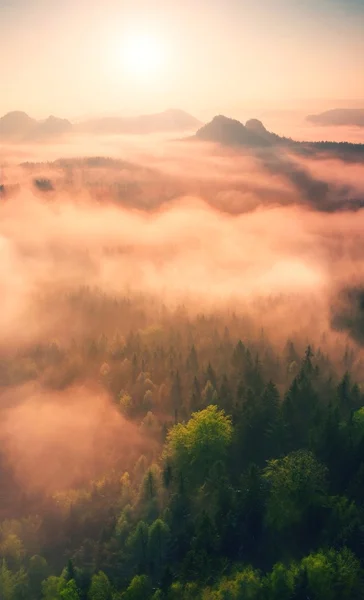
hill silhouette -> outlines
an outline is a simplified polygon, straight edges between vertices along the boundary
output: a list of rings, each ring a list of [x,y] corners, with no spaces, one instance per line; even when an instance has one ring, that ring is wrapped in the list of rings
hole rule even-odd
[[[26,113],[21,111],[12,111],[0,118],[0,138],[6,139],[12,141],[35,141],[39,139],[50,138],[56,137],[72,130],[72,123],[66,119],[58,118],[52,115],[43,121],[38,121],[30,116]]]
[[[251,119],[244,125],[239,121],[222,115],[218,115],[196,132],[194,139],[199,140],[217,143],[227,146],[235,146],[248,148],[252,150],[266,149],[285,148],[297,153],[310,156],[315,154],[319,151],[334,154],[345,160],[362,160],[364,152],[364,144],[353,144],[346,142],[320,141],[321,142],[299,141],[280,136],[267,130],[261,121],[257,119]]]
[[[182,131],[195,130],[202,124],[199,120],[184,111],[176,109],[171,109],[160,113],[141,115],[130,117],[105,117],[90,119],[73,125],[69,120],[50,115],[47,119],[40,121],[30,117],[27,113],[20,111],[12,111],[0,118],[0,138],[12,141],[34,141],[54,138],[70,132],[92,134],[135,134],[164,133]]]
[[[60,135],[70,132],[73,128],[72,124],[69,120],[56,117],[51,114],[45,121],[38,123],[34,131],[34,135],[38,137],[47,137],[51,136]]]
[[[15,138],[22,137],[28,134],[37,125],[37,121],[22,111],[12,111],[0,118],[0,136],[3,137]]]
[[[130,117],[104,117],[87,120],[75,126],[77,131],[94,134],[144,134],[162,132],[170,132],[192,130],[200,126],[201,122],[197,119],[184,111],[177,109],[170,109],[160,113],[141,115]]]
[[[212,121],[199,129],[196,134],[196,138],[206,141],[210,141],[230,145],[242,145],[252,147],[266,147],[272,145],[273,141],[261,122],[257,120],[248,121],[249,125],[245,126],[237,120],[226,117],[222,115],[214,116]]]
[[[360,127],[364,127],[364,109],[333,109],[321,113],[307,116],[306,120],[314,124],[336,126],[348,126],[352,125]]]

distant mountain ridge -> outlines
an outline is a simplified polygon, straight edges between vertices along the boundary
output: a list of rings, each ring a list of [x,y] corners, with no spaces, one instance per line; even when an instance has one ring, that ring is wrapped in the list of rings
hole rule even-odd
[[[12,111],[0,118],[0,136],[12,136],[25,135],[29,132],[36,126],[37,122],[24,112],[20,111]]]
[[[100,134],[118,133],[123,134],[144,134],[160,132],[170,132],[195,129],[202,125],[199,120],[184,111],[177,109],[170,109],[160,113],[141,115],[129,117],[104,117],[86,120],[74,127],[79,131],[87,133]]]
[[[195,130],[202,124],[199,120],[184,111],[176,109],[171,109],[160,113],[143,115],[132,117],[104,117],[91,119],[73,125],[69,120],[56,117],[52,115],[45,120],[41,121],[34,119],[24,112],[20,111],[12,111],[0,118],[0,138],[18,141],[31,141],[42,140],[57,137],[67,133],[108,134],[143,134]]]
[[[50,138],[61,135],[72,130],[72,123],[66,119],[61,119],[52,115],[43,121],[38,121],[22,111],[12,111],[0,118],[0,138],[10,139],[16,141],[34,141],[39,139]]]
[[[51,114],[45,121],[37,123],[36,132],[37,137],[47,137],[51,136],[60,135],[70,132],[73,128],[72,124],[69,120],[56,117]]]
[[[297,141],[290,138],[282,137],[274,133],[268,131],[264,126],[262,122],[257,119],[251,119],[244,124],[236,120],[222,115],[217,115],[210,122],[203,126],[198,130],[193,138],[197,140],[207,141],[221,144],[229,146],[234,146],[245,147],[251,149],[265,149],[278,147],[285,147],[298,152],[308,154],[317,150],[334,151],[346,154],[355,152],[360,154],[364,153],[364,144],[353,144],[346,142],[339,142],[323,141],[321,142]]]
[[[274,133],[267,130],[261,121],[257,119],[251,119],[247,121],[245,125],[236,119],[232,119],[223,115],[218,115],[213,118],[211,122],[207,123],[198,130],[195,136],[197,139],[231,145],[246,146],[252,148],[267,148],[279,144],[293,144],[294,142],[289,138],[281,137]]]
[[[257,124],[253,125],[253,127],[245,126],[237,120],[226,117],[222,115],[218,115],[213,118],[211,122],[201,127],[196,133],[196,137],[202,140],[218,142],[224,144],[232,145],[263,146],[268,146],[272,143],[269,137],[257,131]],[[262,130],[266,131],[262,123],[258,122]]]
[[[321,125],[342,126],[353,126],[364,127],[364,109],[348,108],[343,108],[339,109],[333,109],[317,114],[307,116],[306,120],[312,123]]]

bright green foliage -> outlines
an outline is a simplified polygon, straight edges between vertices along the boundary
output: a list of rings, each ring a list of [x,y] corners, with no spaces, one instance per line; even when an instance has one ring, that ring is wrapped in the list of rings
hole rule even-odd
[[[247,600],[260,600],[262,597],[263,584],[260,574],[252,568],[247,568],[241,571],[240,571],[230,578],[223,579],[219,584],[216,589],[206,590],[205,591],[202,596],[202,600],[238,600],[242,599]]]
[[[354,414],[353,418],[353,422],[359,427],[362,428],[364,434],[364,407],[359,408]]]
[[[27,600],[29,593],[28,578],[24,569],[22,568],[17,571],[13,572],[8,568],[5,560],[3,560],[0,567],[0,596],[1,600]]]
[[[266,518],[268,525],[278,531],[285,529],[301,522],[306,509],[322,502],[326,487],[326,469],[315,458],[311,452],[305,451],[297,451],[286,456],[282,459],[270,460],[264,471],[264,477],[269,487]]]
[[[314,597],[319,599],[324,597],[328,600],[331,600],[335,597],[333,588],[334,576],[334,571],[332,562],[329,559],[328,555],[324,553],[316,553],[315,555],[311,555],[302,560],[302,565],[305,569],[307,574],[309,588]]]
[[[14,533],[10,532],[3,540],[0,546],[0,555],[4,557],[7,561],[9,565],[16,566],[20,565],[22,559],[24,555],[24,547],[22,542],[20,538]]]
[[[200,589],[196,583],[188,583],[184,585],[179,582],[176,582],[171,585],[168,595],[168,600],[199,600],[201,597]]]
[[[65,581],[62,577],[50,576],[42,582],[42,596],[43,600],[61,600],[61,592],[62,588],[66,585]]]
[[[363,407],[354,412],[353,419],[353,437],[355,442],[358,443],[362,442],[364,439],[364,407]]]
[[[88,600],[111,600],[112,595],[112,591],[109,579],[101,570],[98,574],[93,575],[90,588],[88,594]]]
[[[360,563],[350,550],[345,548],[340,551],[331,550],[327,551],[321,551],[310,555],[302,560],[302,565],[305,569],[307,573],[308,583],[309,589],[313,595],[313,598],[319,600],[324,597],[327,600],[352,600],[360,582],[361,574]]]
[[[79,591],[77,587],[76,583],[74,579],[71,579],[62,589],[60,593],[60,596],[62,600],[79,600],[80,598]]]
[[[276,563],[271,572],[266,577],[264,585],[267,597],[271,600],[291,600],[295,585],[295,573],[293,569],[289,569],[280,563]]]
[[[260,576],[258,572],[253,569],[249,567],[238,573],[234,579],[233,586],[234,584],[234,590],[236,590],[236,599],[243,598],[247,600],[253,600],[258,599],[262,589],[262,584]]]
[[[213,464],[218,461],[225,460],[232,437],[232,429],[231,420],[214,404],[199,412],[194,413],[186,425],[178,424],[168,434],[165,456],[171,460],[175,467],[179,470],[190,480],[202,484]]]
[[[119,405],[121,413],[125,416],[129,416],[132,412],[133,406],[133,402],[132,398],[130,394],[123,390],[120,392],[119,399]]]
[[[148,600],[151,595],[151,584],[148,577],[145,575],[138,575],[133,578],[129,586],[126,591],[122,596],[122,600]]]
[[[3,560],[0,569],[0,589],[2,596],[2,600],[12,600],[13,597],[14,585],[13,577],[11,571],[7,567],[5,560]]]

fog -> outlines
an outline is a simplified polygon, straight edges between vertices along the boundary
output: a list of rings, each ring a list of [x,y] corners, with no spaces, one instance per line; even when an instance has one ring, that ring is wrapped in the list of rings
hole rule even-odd
[[[52,393],[29,385],[1,394],[1,401],[3,405],[0,439],[18,480],[28,490],[53,492],[64,489],[104,473],[106,469],[113,469],[121,460],[124,467],[128,465],[132,459],[136,460],[147,444],[146,440],[142,441],[142,437],[136,426],[125,420],[100,390],[84,387],[70,387],[66,392]]]
[[[229,312],[248,316],[258,331],[263,328],[278,348],[293,334],[320,344],[325,333],[326,350],[350,342],[361,353],[363,338],[361,291],[364,277],[364,248],[362,234],[364,223],[364,165],[344,162],[338,157],[301,158],[282,152],[269,155],[232,151],[205,144],[154,138],[128,138],[99,139],[97,147],[88,142],[73,139],[59,146],[10,147],[2,151],[6,162],[3,172],[7,192],[0,202],[0,263],[2,308],[0,314],[0,347],[2,356],[19,353],[33,345],[55,342],[67,347],[77,340],[103,334],[128,336],[133,324],[132,309],[126,315],[112,303],[127,298],[137,307],[140,297],[148,307],[146,325],[159,326],[161,305],[173,315],[181,304],[190,316]],[[50,491],[76,484],[81,472],[88,477],[117,460],[127,459],[130,448],[146,444],[137,426],[120,416],[110,398],[98,386],[100,372],[92,364],[75,387],[60,382],[61,391],[49,390],[51,380],[63,374],[38,371],[29,385],[8,386],[2,381],[0,438],[21,483]],[[103,309],[95,312],[71,301],[85,287],[104,298]],[[54,188],[46,193],[34,185],[35,178],[49,178]],[[110,156],[114,161],[81,161],[82,156]],[[51,162],[64,157],[67,163]]]
[[[36,294],[55,288],[83,285],[97,286],[106,293],[144,292],[155,295],[165,302],[188,301],[204,309],[234,301],[250,302],[256,297],[295,293],[325,297],[342,281],[361,276],[363,252],[361,237],[363,214],[360,208],[364,198],[364,172],[361,164],[345,163],[338,158],[307,159],[280,153],[253,156],[206,145],[170,141],[158,143],[157,139],[131,140],[121,137],[119,157],[117,140],[102,140],[96,148],[73,142],[59,146],[12,152],[4,169],[5,184],[19,185],[2,203],[0,211],[1,269],[4,304],[1,316],[2,338],[30,338],[46,328],[48,336],[52,314],[29,321]],[[74,159],[88,146],[87,156],[101,156],[107,149],[116,162],[90,164]],[[37,190],[32,183],[36,177],[49,178],[55,187],[49,194]],[[64,156],[68,157],[67,167],[42,162],[46,152],[49,161]],[[21,156],[38,164],[21,167],[17,164]]]

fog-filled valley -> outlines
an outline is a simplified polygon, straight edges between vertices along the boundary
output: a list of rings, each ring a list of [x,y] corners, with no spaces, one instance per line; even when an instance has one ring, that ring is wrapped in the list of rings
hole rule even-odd
[[[209,137],[153,134],[145,135],[74,135],[43,143],[5,142],[1,151],[0,210],[0,261],[2,306],[0,318],[0,600],[36,599],[248,599],[359,598],[363,591],[363,568],[364,320],[364,155],[360,147],[289,145],[219,144]],[[212,137],[227,123],[215,121]],[[253,135],[247,125],[241,135]]]

